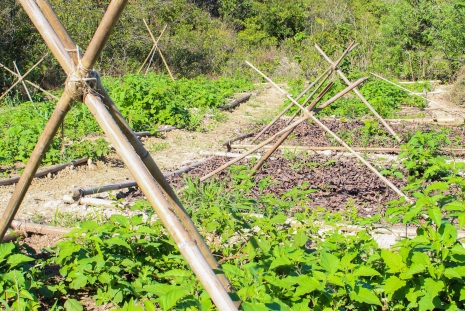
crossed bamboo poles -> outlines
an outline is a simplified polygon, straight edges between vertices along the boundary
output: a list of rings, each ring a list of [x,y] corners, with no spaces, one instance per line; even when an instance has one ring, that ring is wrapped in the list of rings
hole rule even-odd
[[[297,106],[304,116],[303,116],[266,140],[250,149],[246,152],[224,164],[218,168],[200,178],[200,181],[204,181],[256,151],[278,138],[278,140],[259,160],[253,168],[252,176],[263,164],[279,147],[287,138],[299,124],[307,120],[311,120],[317,124],[325,131],[338,141],[345,149],[351,153],[390,188],[409,203],[414,202],[408,197],[385,177],[375,168],[320,121],[315,117],[313,113],[321,110],[328,106],[349,92],[354,91],[370,109],[383,123],[399,142],[400,139],[384,120],[371,106],[357,90],[356,87],[368,78],[362,78],[353,83],[350,82],[337,67],[340,62],[355,46],[353,41],[337,61],[333,62],[327,58],[331,65],[322,75],[294,99],[291,95],[281,88],[247,60],[246,63],[269,82],[292,102],[268,125],[256,136],[260,136],[276,122],[282,115],[294,105]],[[316,108],[317,105],[332,86],[330,82],[317,97],[305,108],[304,106],[322,85],[331,74],[333,70],[337,72],[349,86]],[[324,79],[309,97],[305,101],[303,105],[299,104],[297,100],[304,96],[306,92],[322,78]],[[295,114],[291,121],[297,115]],[[320,49],[323,54],[325,53]]]
[[[100,84],[98,74],[93,68],[128,0],[112,0],[84,55],[80,54],[79,50],[54,12],[47,0],[18,0],[68,76],[64,92],[58,101],[56,107],[44,129],[20,178],[0,222],[0,241],[4,237],[13,220],[28,189],[47,148],[50,144],[66,114],[71,109],[74,99],[85,103],[100,125],[123,160],[174,241],[219,310],[238,310],[239,301],[233,301],[228,294],[235,292],[184,208],[158,167],[142,144],[137,138],[109,96]]]
[[[21,83],[27,94],[30,101],[33,102],[32,98],[26,85],[25,82],[52,97],[56,99],[58,99],[54,95],[47,91],[43,89],[39,86],[25,79],[27,75],[43,61],[47,54],[46,54],[29,69],[25,74],[21,74],[17,65],[15,61],[14,64],[15,69],[14,71],[10,69],[4,65],[0,63],[0,67],[4,69],[17,78],[17,80],[0,96],[0,100],[1,99],[7,95],[17,84]]]
[[[167,71],[170,76],[170,77],[174,82],[174,78],[164,57],[158,45],[158,43],[163,35],[167,27],[167,24],[165,25],[158,38],[156,40],[148,25],[144,18],[143,20],[144,24],[148,31],[153,42],[152,48],[137,73],[141,73],[140,72],[143,68],[148,60],[150,59],[149,64],[148,62],[147,68],[144,75],[146,75],[152,63],[156,52],[158,51],[160,57]]]

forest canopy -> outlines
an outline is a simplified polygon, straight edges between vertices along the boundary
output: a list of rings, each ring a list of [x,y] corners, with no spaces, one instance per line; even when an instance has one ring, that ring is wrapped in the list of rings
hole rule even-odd
[[[340,54],[352,39],[361,45],[344,60],[341,66],[355,72],[374,71],[392,77],[411,80],[426,79],[452,80],[457,71],[465,61],[465,2],[460,0],[269,0],[134,0],[129,2],[108,43],[97,66],[103,75],[118,75],[137,71],[153,45],[142,19],[146,19],[154,34],[158,35],[166,23],[167,29],[160,42],[160,47],[175,75],[179,77],[192,77],[202,75],[217,76],[221,75],[232,76],[246,74],[244,60],[250,60],[278,79],[314,77],[328,66],[314,48],[316,42],[331,56]],[[15,60],[21,68],[28,68],[44,55],[47,48],[18,2],[14,0],[2,0],[0,4],[0,63],[10,65]],[[85,49],[110,0],[51,0],[52,5],[81,49]],[[46,59],[32,74],[33,79],[50,88],[61,86],[64,76],[50,54]],[[10,85],[12,77],[2,70],[0,77],[2,87]],[[161,60],[155,57],[154,70],[164,71]]]

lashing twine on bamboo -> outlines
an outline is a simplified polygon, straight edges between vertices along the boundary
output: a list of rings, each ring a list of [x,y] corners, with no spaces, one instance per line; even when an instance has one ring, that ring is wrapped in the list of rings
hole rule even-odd
[[[75,100],[83,102],[84,99],[87,94],[92,94],[100,97],[100,92],[99,92],[102,88],[100,77],[98,73],[94,68],[90,69],[85,68],[81,62],[79,48],[76,44],[76,50],[78,59],[78,63],[74,71],[71,72],[68,76],[65,83],[66,86],[65,89],[70,97]]]

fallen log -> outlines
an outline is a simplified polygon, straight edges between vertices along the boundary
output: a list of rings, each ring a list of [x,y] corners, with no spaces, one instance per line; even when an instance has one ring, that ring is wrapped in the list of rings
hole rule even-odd
[[[247,94],[239,98],[234,100],[231,102],[227,104],[222,106],[218,106],[218,109],[222,110],[226,110],[234,108],[242,103],[246,101],[250,98],[252,94]]]
[[[35,177],[41,177],[46,175],[50,173],[54,173],[64,169],[69,166],[75,166],[87,163],[88,159],[89,158],[83,158],[63,164],[51,167],[47,169],[39,171],[35,174]],[[20,178],[21,177],[14,177],[16,178],[12,178],[5,180],[0,181],[0,186],[6,185],[10,185],[18,182]]]
[[[283,145],[279,147],[279,149],[290,150],[307,150],[324,151],[328,150],[337,151],[346,151],[346,148],[342,147],[333,146],[319,147],[295,146],[291,145]],[[367,147],[352,147],[352,149],[356,151],[369,152],[393,152],[398,153],[403,150],[400,148],[389,148],[373,147],[375,148]],[[231,145],[231,149],[247,149],[255,147],[257,145],[245,144],[240,145]],[[460,153],[465,153],[465,148],[443,148],[444,152],[445,151]],[[261,148],[266,149],[270,149],[273,145],[266,145]]]
[[[170,126],[170,127],[163,128],[155,131],[153,133],[149,131],[135,132],[134,133],[136,136],[140,137],[149,136],[153,136],[159,134],[157,133],[161,133],[171,131],[179,128],[175,127]]]
[[[69,194],[75,201],[87,195],[95,194],[109,191],[113,190],[117,190],[126,188],[135,187],[137,186],[137,182],[133,180],[124,182],[95,187],[79,188],[73,187]],[[186,166],[178,170],[164,174],[165,179],[170,176],[187,172],[212,159],[208,158],[188,166]]]

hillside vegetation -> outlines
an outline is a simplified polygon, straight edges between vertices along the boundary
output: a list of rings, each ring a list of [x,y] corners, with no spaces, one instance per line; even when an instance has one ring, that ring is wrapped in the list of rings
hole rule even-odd
[[[454,80],[454,74],[464,61],[465,47],[465,3],[461,0],[348,0],[225,0],[193,1],[180,0],[158,1],[139,0],[130,1],[98,64],[98,68],[103,75],[120,75],[137,71],[151,48],[152,42],[142,20],[147,20],[156,37],[167,23],[167,29],[159,45],[176,77],[193,77],[201,74],[211,76],[226,75],[231,76],[251,74],[245,69],[244,59],[250,60],[278,79],[312,78],[328,66],[314,48],[314,43],[318,43],[329,55],[338,56],[352,39],[361,44],[342,64],[341,68],[365,72],[371,70],[393,77],[412,80],[433,79]],[[24,71],[42,56],[47,49],[39,35],[16,0],[2,0],[0,4],[0,63],[11,65],[14,59]],[[85,49],[110,0],[51,0],[52,5],[79,46]],[[33,71],[31,78],[50,88],[60,86],[64,78],[61,70],[49,54],[44,63]],[[0,74],[0,82],[3,88],[11,83],[11,76],[2,70]],[[161,61],[156,54],[154,70],[165,71]]]

